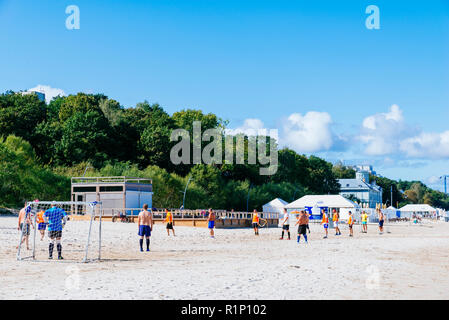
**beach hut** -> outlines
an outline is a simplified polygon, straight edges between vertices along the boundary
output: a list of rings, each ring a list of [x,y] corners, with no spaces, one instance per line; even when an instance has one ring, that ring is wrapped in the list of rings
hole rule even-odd
[[[284,218],[284,210],[285,206],[289,203],[279,198],[276,198],[261,207],[263,212],[270,213],[278,213],[279,215],[279,225],[281,222]]]
[[[349,211],[353,211],[352,212],[356,219],[360,213],[360,206],[354,202],[349,200],[341,195],[307,195],[287,205],[286,207],[289,212],[300,210],[306,210],[313,216],[309,217],[313,220],[321,219],[321,214],[316,214],[317,212],[321,212],[322,208],[328,212],[332,212],[332,209],[337,209],[340,214],[340,218],[343,220],[347,220]],[[316,209],[319,208],[319,211]]]
[[[437,213],[436,209],[427,204],[409,204],[405,206],[401,208],[400,207],[401,216],[409,218],[413,216],[414,215],[419,215],[425,217],[435,217]]]

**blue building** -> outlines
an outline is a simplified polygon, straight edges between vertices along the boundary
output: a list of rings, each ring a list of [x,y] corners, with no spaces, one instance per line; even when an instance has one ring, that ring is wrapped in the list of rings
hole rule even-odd
[[[376,204],[382,204],[382,188],[375,183],[369,183],[369,175],[370,175],[368,171],[357,171],[355,179],[338,179],[341,186],[340,195],[357,202],[363,207],[368,208],[376,208]]]

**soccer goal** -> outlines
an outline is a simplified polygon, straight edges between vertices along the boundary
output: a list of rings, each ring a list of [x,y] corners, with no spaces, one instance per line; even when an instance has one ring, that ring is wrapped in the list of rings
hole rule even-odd
[[[27,259],[36,260],[46,260],[51,258],[74,262],[89,262],[101,259],[101,248],[102,206],[102,202],[65,202],[43,201],[28,202],[25,208],[26,213],[21,227],[20,236],[17,252],[17,260],[23,260]]]

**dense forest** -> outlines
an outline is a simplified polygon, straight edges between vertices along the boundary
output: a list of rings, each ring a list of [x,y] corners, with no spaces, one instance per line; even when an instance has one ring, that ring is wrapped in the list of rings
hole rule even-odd
[[[145,101],[133,107],[125,108],[118,102],[102,94],[79,94],[54,98],[48,105],[33,94],[24,94],[8,91],[0,96],[0,207],[18,207],[27,199],[68,200],[70,196],[70,176],[110,176],[121,175],[152,178],[154,187],[153,206],[176,208],[182,204],[183,191],[189,178],[191,179],[186,196],[185,208],[213,208],[243,210],[257,208],[276,197],[291,201],[305,194],[335,194],[339,192],[338,178],[352,178],[356,174],[351,168],[332,164],[318,157],[301,155],[287,148],[278,151],[278,171],[272,176],[259,175],[260,165],[240,164],[187,164],[173,165],[170,160],[170,149],[176,142],[170,142],[170,135],[173,129],[182,128],[192,133],[192,121],[201,121],[201,131],[213,128],[220,129],[224,136],[227,122],[212,113],[205,114],[201,110],[183,109],[170,116],[159,104]],[[383,201],[390,200],[390,189],[393,185],[393,204],[417,203],[422,202],[449,209],[449,198],[442,193],[432,190],[419,182],[394,181],[386,178],[372,177],[384,190]]]

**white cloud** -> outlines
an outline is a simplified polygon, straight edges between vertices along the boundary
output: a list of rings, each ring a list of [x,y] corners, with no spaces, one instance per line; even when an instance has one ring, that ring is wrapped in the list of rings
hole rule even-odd
[[[304,115],[297,113],[291,114],[283,123],[281,139],[281,143],[291,148],[300,153],[307,153],[325,151],[329,150],[333,144],[333,135],[330,126],[332,122],[331,116],[325,112],[320,112],[310,111]]]
[[[391,105],[389,113],[380,113],[367,117],[363,120],[361,133],[358,139],[363,143],[365,154],[373,156],[392,154],[399,150],[400,140],[407,136],[409,128],[405,124],[402,110],[396,105]]]
[[[259,119],[252,118],[248,119],[245,119],[243,125],[237,128],[233,129],[226,129],[226,134],[233,135],[240,134],[244,134],[248,136],[252,136],[257,135],[260,130],[264,130],[265,128],[264,123]]]
[[[424,132],[416,136],[410,138],[404,139],[400,144],[400,150],[410,157],[421,158],[449,158],[449,131],[446,131],[442,133],[426,133]]]
[[[45,94],[46,103],[49,103],[54,97],[61,96],[66,96],[65,92],[62,89],[54,88],[51,87],[46,85],[37,85],[37,86],[28,90],[29,91],[35,91],[40,92]]]

